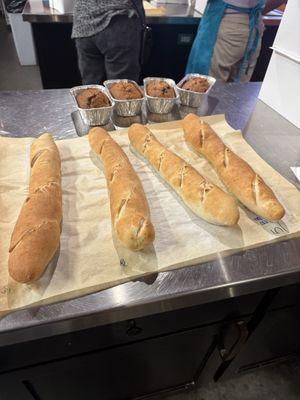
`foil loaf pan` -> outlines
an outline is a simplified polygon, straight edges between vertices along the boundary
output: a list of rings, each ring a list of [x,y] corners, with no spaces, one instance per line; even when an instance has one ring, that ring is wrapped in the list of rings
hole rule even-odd
[[[132,80],[122,79],[116,79],[112,80],[107,80],[103,83],[106,88],[110,93],[111,98],[114,100],[115,104],[115,110],[118,116],[125,117],[131,117],[140,114],[142,106],[144,99],[144,94],[140,87],[138,86],[136,82]],[[110,87],[115,83],[119,83],[117,82],[122,82],[131,83],[136,86],[137,89],[141,92],[142,96],[142,98],[137,99],[121,100],[114,98],[110,91]]]
[[[198,74],[187,74],[177,85],[177,89],[179,93],[180,99],[180,103],[183,105],[195,108],[199,108],[204,97],[205,96],[209,93],[212,87],[215,83],[216,79],[210,76]],[[185,82],[191,78],[195,78],[193,77],[199,77],[204,78],[208,81],[209,87],[207,91],[202,93],[192,91],[188,90],[182,88],[182,86]]]
[[[176,86],[175,82],[172,79],[155,77],[148,77],[143,80],[146,99],[149,111],[152,113],[157,114],[166,114],[171,112],[174,106],[177,102],[179,98],[179,95]],[[159,80],[164,81],[170,85],[174,90],[175,92],[175,98],[167,98],[153,97],[148,95],[147,92],[147,84],[154,80]]]
[[[70,89],[70,92],[82,119],[85,124],[91,126],[101,126],[105,125],[110,121],[113,111],[115,104],[108,91],[104,86],[100,85],[83,85],[81,86],[74,87]],[[81,90],[90,88],[97,89],[105,94],[109,99],[111,105],[107,107],[98,108],[84,109],[80,108],[77,103],[76,96]]]

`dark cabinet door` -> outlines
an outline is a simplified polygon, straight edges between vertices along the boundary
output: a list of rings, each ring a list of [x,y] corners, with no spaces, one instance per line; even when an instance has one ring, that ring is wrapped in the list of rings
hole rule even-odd
[[[81,77],[78,69],[77,56],[74,40],[71,39],[72,23],[33,23],[32,25],[35,45],[41,76],[43,87],[45,89],[68,88],[81,84]]]
[[[198,28],[198,24],[189,25],[189,24],[157,24],[151,25],[152,33],[152,44],[149,58],[143,67],[142,77],[153,76],[158,76],[167,77],[179,82],[184,76],[189,54]]]
[[[226,324],[230,321],[243,318],[253,313],[263,298],[263,292],[240,297],[236,299],[230,299],[162,313],[106,325],[94,326],[88,329],[76,330],[57,335],[53,335],[55,328],[49,329],[49,336],[0,347],[0,375],[13,370],[20,370],[36,365],[49,364],[56,361],[86,354],[99,353],[104,350],[127,345],[159,337],[164,337],[178,332],[182,332],[222,323]],[[88,325],[87,319],[81,319],[82,326]],[[27,337],[35,336],[27,332]],[[69,322],[68,326],[72,326],[72,322]]]
[[[32,395],[34,399],[48,400],[115,399],[125,399],[170,388],[192,382],[203,359],[207,358],[207,353],[220,329],[219,323],[210,326],[141,341],[133,344],[127,345],[57,361],[5,374],[0,375],[1,400],[14,399],[14,393],[15,385],[23,384]]]
[[[239,354],[229,367],[223,376],[223,379],[269,364],[276,361],[280,358],[285,357],[296,352],[300,351],[300,304],[276,309],[271,309],[266,315],[249,339]]]
[[[252,82],[260,82],[264,80],[264,77],[268,67],[272,53],[271,47],[272,47],[275,39],[276,33],[277,35],[278,26],[270,26],[266,25],[265,30],[263,36],[261,49],[254,72],[251,79]]]

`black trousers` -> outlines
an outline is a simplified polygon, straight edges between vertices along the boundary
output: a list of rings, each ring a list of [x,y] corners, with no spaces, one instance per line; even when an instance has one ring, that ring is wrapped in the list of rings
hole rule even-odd
[[[140,56],[142,28],[140,20],[137,16],[129,17],[126,15],[118,15],[113,17],[108,27],[92,37],[82,38],[76,39],[76,45],[78,57],[78,62],[83,84],[102,84],[105,79],[123,79],[125,78],[138,81],[140,76]]]

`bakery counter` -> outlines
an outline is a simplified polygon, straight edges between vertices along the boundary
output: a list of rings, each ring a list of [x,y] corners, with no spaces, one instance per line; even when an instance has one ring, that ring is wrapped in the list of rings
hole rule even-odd
[[[23,11],[23,19],[31,24],[37,57],[44,89],[68,88],[80,84],[81,80],[77,65],[77,56],[74,42],[71,38],[73,14],[60,14],[48,6],[49,2],[40,0],[28,0]],[[164,4],[164,13],[158,15],[148,14],[146,23],[152,28],[152,40],[148,44],[149,60],[144,64],[141,78],[149,76],[161,76],[171,78],[178,82],[183,78],[188,58],[193,41],[196,34],[201,16],[193,7],[186,5]],[[276,14],[265,17],[266,28],[263,39],[261,53],[253,77],[252,81],[262,81],[271,56],[271,48],[282,16]],[[176,59],[176,63],[169,61]]]
[[[158,15],[154,15],[150,11],[146,16],[147,24],[198,24],[201,14],[197,12],[194,8],[188,5],[180,4],[164,4],[163,7],[164,11]],[[73,23],[73,13],[60,13],[49,7],[49,1],[33,0],[28,0],[23,11],[23,20],[33,23]]]
[[[62,14],[49,7],[49,2],[38,0],[28,0],[23,11],[23,19],[31,23],[38,62],[44,89],[61,88],[71,87],[80,84],[81,80],[77,65],[77,56],[74,42],[71,38],[73,14]],[[196,33],[200,18],[200,14],[188,5],[165,4],[163,9],[164,11],[156,15],[153,11],[146,16],[147,23],[152,29],[151,49],[147,51],[152,54],[142,71],[142,77],[151,76],[167,76],[179,81],[184,73],[186,63],[193,40]],[[168,62],[172,58],[177,59],[176,64]]]
[[[148,24],[194,24],[198,25],[198,24],[202,14],[194,9],[194,7],[184,4],[163,4],[162,6],[164,11],[155,16],[153,12],[146,13],[146,19]],[[45,0],[27,0],[23,13],[23,20],[33,23],[73,23],[73,13],[60,13],[54,9],[49,7],[49,1]],[[281,12],[273,12],[263,17],[264,19],[265,25],[279,25],[282,17]],[[155,4],[155,2],[149,2]]]
[[[83,297],[59,303],[36,306],[2,316],[0,320],[0,375],[1,399],[25,399],[62,400],[69,398],[76,400],[99,398],[104,399],[139,398],[151,394],[161,395],[171,391],[190,390],[210,381],[234,375],[238,370],[249,369],[249,364],[260,365],[266,360],[280,358],[299,350],[300,322],[300,238],[294,238],[226,256],[219,254],[217,260],[172,271],[155,274]],[[236,129],[242,129],[246,139],[265,160],[295,185],[298,184],[289,167],[299,164],[300,133],[296,128],[257,99],[260,84],[225,84],[217,83],[196,113],[203,115],[224,113],[228,122]],[[51,131],[57,140],[75,137],[86,133],[86,127],[79,123],[78,114],[68,90],[43,90],[45,91],[0,92],[0,135],[17,137],[37,136],[44,131]],[[176,106],[171,113],[164,116],[150,115],[144,107],[139,118],[141,122],[163,122],[181,118],[193,110]],[[128,126],[132,120],[125,118],[118,118],[114,115],[110,128]]]
[[[138,282],[133,282],[78,299],[57,304],[16,312],[0,319],[0,343],[23,341],[28,337],[32,338],[85,327],[157,313],[238,296],[280,285],[285,285],[300,280],[300,239],[293,239],[250,250],[228,257],[220,257],[215,261],[172,272],[165,272]],[[198,115],[204,115],[225,113],[227,121],[236,129],[243,129],[246,139],[266,161],[288,179],[297,185],[297,181],[289,167],[299,163],[297,150],[300,146],[300,136],[298,130],[260,101],[256,103],[260,85],[255,83],[241,84],[227,84],[217,83],[206,100],[198,111]],[[52,132],[56,139],[75,137],[82,132],[73,102],[68,90],[47,90],[49,91],[0,92],[0,135],[17,137],[37,136],[44,131]],[[154,118],[143,109],[142,122],[160,122],[181,118],[192,109],[176,106],[171,114]],[[114,122],[119,126],[128,126],[130,120],[114,117]]]

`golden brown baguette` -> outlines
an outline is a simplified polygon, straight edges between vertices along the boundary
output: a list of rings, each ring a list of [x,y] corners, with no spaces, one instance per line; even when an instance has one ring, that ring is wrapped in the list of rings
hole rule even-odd
[[[31,146],[30,159],[31,169],[29,187],[29,195],[22,207],[12,234],[9,252],[9,273],[14,280],[24,283],[29,283],[40,278],[58,248],[60,239],[60,228],[62,215],[60,157],[57,147],[50,134],[46,133],[35,139]]]
[[[128,131],[129,140],[133,148],[149,162],[160,175],[179,195],[185,203],[195,214],[211,223],[221,225],[231,225],[236,224],[239,218],[239,212],[235,201],[233,197],[223,191],[218,187],[208,182],[190,165],[178,156],[167,149],[160,143],[147,127],[139,124],[133,124]]]
[[[197,152],[204,156],[213,166],[228,189],[233,194],[250,210],[256,214],[271,221],[276,221],[281,219],[285,213],[284,209],[275,196],[272,190],[267,186],[263,180],[247,163],[228,148],[209,125],[194,114],[189,114],[183,120],[183,126],[185,141]]]
[[[143,249],[154,241],[155,235],[154,229],[150,219],[150,214],[147,200],[140,181],[124,151],[121,148],[110,136],[104,129],[97,127],[91,129],[88,134],[90,145],[93,150],[101,160],[103,164],[109,193],[111,215],[113,227],[119,240],[128,248],[135,251]]]

